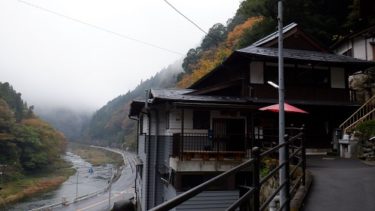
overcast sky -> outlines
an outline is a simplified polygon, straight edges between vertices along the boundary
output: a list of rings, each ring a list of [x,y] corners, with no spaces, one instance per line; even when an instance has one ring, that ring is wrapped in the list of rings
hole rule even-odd
[[[202,32],[177,13],[162,0],[21,0],[0,0],[0,82],[10,82],[29,104],[39,107],[43,105],[56,106],[67,106],[71,108],[81,109],[96,110],[113,98],[132,89],[143,79],[147,79],[158,71],[184,56],[189,49],[198,45],[204,36]],[[168,0],[172,4],[206,31],[214,24],[219,22],[225,24],[228,18],[232,17],[239,6],[240,0]],[[125,38],[129,37],[173,51],[171,52],[148,46]]]

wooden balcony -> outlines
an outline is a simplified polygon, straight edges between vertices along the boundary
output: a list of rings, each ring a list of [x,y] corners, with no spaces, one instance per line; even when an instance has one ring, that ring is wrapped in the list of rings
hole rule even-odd
[[[172,157],[177,158],[181,161],[200,160],[208,161],[217,160],[221,161],[228,160],[241,160],[248,156],[246,148],[246,138],[245,134],[232,134],[224,136],[219,137],[215,137],[206,133],[202,133],[186,134],[177,133],[173,135],[173,144]]]

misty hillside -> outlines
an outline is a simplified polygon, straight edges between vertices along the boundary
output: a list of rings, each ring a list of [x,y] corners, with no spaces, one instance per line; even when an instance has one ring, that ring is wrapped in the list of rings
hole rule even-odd
[[[35,113],[41,118],[56,128],[60,131],[64,133],[65,137],[70,141],[80,141],[82,134],[83,130],[89,122],[93,113],[89,112],[76,111],[66,108],[56,108],[52,109],[44,108],[36,108]]]
[[[82,140],[89,143],[100,145],[115,145],[120,146],[125,141],[128,146],[134,144],[135,134],[131,135],[136,129],[136,121],[128,119],[127,114],[128,116],[129,106],[131,101],[136,98],[142,98],[145,94],[145,89],[156,88],[168,88],[175,87],[177,77],[182,71],[181,66],[181,62],[177,62],[174,64],[170,65],[156,74],[156,75],[140,83],[135,89],[117,97],[109,102],[92,115],[91,120],[84,130]]]
[[[148,80],[143,82],[134,90],[116,98],[103,107],[95,113],[86,131],[86,140],[99,144],[125,143],[128,145],[133,145],[136,134],[134,121],[128,119],[127,115],[129,108],[129,103],[134,99],[143,96],[146,89],[153,88],[179,87],[184,88],[189,86],[212,70],[224,60],[235,50],[247,46],[266,35],[277,29],[277,0],[244,0],[241,3],[234,17],[228,20],[226,24],[217,23],[212,26],[202,40],[200,45],[188,51],[182,63],[183,72],[177,75],[177,82],[175,78],[177,71],[171,71],[169,67]],[[320,42],[328,47],[339,40],[348,33],[368,26],[375,23],[375,19],[374,14],[370,14],[362,11],[370,1],[356,0],[340,0],[322,1],[306,0],[304,1],[296,0],[285,1],[284,22],[285,25],[296,21],[302,29]],[[169,78],[169,82],[162,81],[163,78]]]

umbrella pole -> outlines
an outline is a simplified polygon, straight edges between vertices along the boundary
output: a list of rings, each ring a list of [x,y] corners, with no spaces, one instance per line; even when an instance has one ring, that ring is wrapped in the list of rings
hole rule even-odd
[[[279,87],[278,91],[279,95],[279,144],[285,144],[285,120],[284,101],[285,103],[284,96],[285,92],[284,79],[284,71],[283,48],[283,4],[282,0],[278,0],[278,34],[278,63]],[[279,165],[285,165],[279,169],[279,185],[285,184],[280,192],[280,205],[286,205],[281,209],[284,211],[290,211],[289,204],[289,182],[288,184],[289,173],[288,169],[289,167],[289,163],[284,164],[287,160],[288,152],[287,146],[283,146],[283,147],[279,149]]]

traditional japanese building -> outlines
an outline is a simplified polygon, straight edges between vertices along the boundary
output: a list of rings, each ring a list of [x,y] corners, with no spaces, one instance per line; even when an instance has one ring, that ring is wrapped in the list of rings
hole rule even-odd
[[[277,114],[270,112],[260,112],[258,108],[277,103],[278,90],[268,84],[270,82],[277,83],[278,74],[277,51],[277,33],[273,33],[245,48],[235,51],[220,65],[187,89],[159,90],[152,89],[147,92],[145,100],[133,100],[129,116],[138,120],[138,139],[137,152],[140,160],[137,170],[136,190],[138,203],[142,210],[146,210],[187,190],[220,173],[235,167],[249,157],[251,146],[268,146],[273,144],[277,129]],[[286,114],[286,126],[299,127],[304,124],[306,128],[307,147],[330,148],[334,129],[360,105],[351,98],[347,77],[357,71],[373,66],[375,63],[345,56],[333,54],[301,30],[296,23],[284,27],[285,98],[286,102],[303,109],[310,114]],[[211,210],[223,208],[239,197],[240,193],[237,186],[249,182],[249,172],[241,172],[224,183],[198,195],[191,200],[178,206],[176,210],[198,209],[202,210],[206,209]]]

